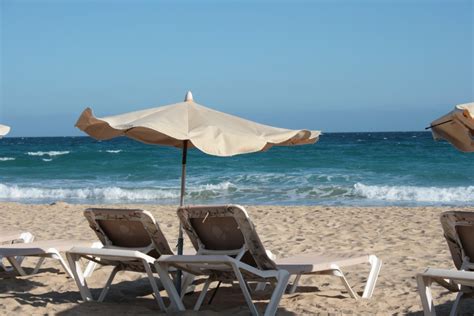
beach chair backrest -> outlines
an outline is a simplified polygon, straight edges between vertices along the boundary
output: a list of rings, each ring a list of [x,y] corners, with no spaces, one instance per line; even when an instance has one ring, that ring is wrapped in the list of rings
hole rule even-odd
[[[455,265],[457,269],[461,269],[463,265],[463,258],[469,258],[469,263],[474,264],[474,212],[452,211],[442,213],[441,218],[441,222],[444,232],[445,239],[446,239]]]
[[[105,247],[127,248],[141,251],[157,259],[161,255],[169,255],[173,254],[171,249],[159,226],[154,219],[151,213],[140,209],[121,209],[99,208],[91,208],[84,211],[84,215],[88,221],[90,226],[95,232],[97,236]]]
[[[190,206],[180,207],[177,212],[183,227],[190,239],[197,252],[201,254],[228,254],[235,257],[241,248],[245,250],[244,255],[239,259],[243,262],[263,270],[268,270],[277,268],[274,261],[270,259],[247,213],[243,207],[238,205],[225,205],[223,206]]]

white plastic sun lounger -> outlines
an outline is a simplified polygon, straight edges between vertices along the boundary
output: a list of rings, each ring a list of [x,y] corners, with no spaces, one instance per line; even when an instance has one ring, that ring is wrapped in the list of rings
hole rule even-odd
[[[0,230],[0,244],[11,244],[20,242],[21,243],[28,243],[34,241],[34,236],[29,232],[18,231],[10,230]],[[0,258],[0,271],[7,271],[9,272],[15,269],[12,267],[7,267],[3,264],[1,255]],[[24,258],[22,257],[15,257],[16,261],[20,266]]]
[[[346,289],[349,295],[354,299],[358,299],[359,295],[354,291],[345,277],[342,269],[346,267],[363,264],[370,264],[371,268],[363,291],[362,298],[371,298],[373,293],[378,276],[383,262],[374,255],[353,256],[349,255],[329,255],[325,256],[317,254],[302,254],[287,258],[279,259],[275,260],[278,268],[287,270],[292,275],[296,275],[289,291],[290,295],[297,290],[298,283],[302,275],[333,275],[339,277]]]
[[[244,208],[237,205],[228,205],[224,206],[205,206],[183,207],[178,209],[178,215],[183,227],[197,251],[195,256],[161,256],[156,263],[163,284],[170,298],[180,310],[186,310],[168,275],[170,268],[182,269],[192,275],[203,275],[208,277],[193,309],[198,311],[212,281],[231,282],[237,280],[252,314],[258,316],[258,312],[252,301],[250,290],[247,283],[252,280],[258,282],[257,290],[263,288],[262,284],[271,283],[275,285],[271,298],[265,311],[265,315],[274,315],[288,284],[290,275],[296,276],[290,291],[295,291],[301,274],[332,274],[340,277],[352,297],[358,296],[350,287],[342,272],[341,267],[363,263],[372,265],[363,297],[368,298],[372,295],[376,280],[381,267],[381,262],[375,255],[352,257],[324,257],[311,254],[275,261],[270,258]],[[183,284],[184,288],[189,281],[185,278]]]
[[[0,255],[8,260],[12,266],[20,275],[25,276],[27,275],[17,258],[20,257],[38,257],[40,258],[34,269],[33,274],[37,273],[46,258],[50,258],[58,260],[69,277],[73,278],[73,275],[66,262],[61,255],[61,252],[65,252],[75,246],[101,247],[101,242],[94,242],[79,240],[45,240],[43,241],[37,241],[26,243],[19,243],[7,245],[0,245]],[[95,267],[95,263],[88,265],[85,275],[87,277],[92,273]]]
[[[452,270],[428,268],[426,271],[417,275],[418,289],[422,303],[425,315],[436,315],[433,299],[431,292],[431,284],[435,282],[452,292],[459,292],[451,310],[450,315],[456,315],[462,299],[468,297],[474,297],[474,261],[470,258],[474,258],[474,212],[449,211],[441,214],[441,222],[454,264],[457,270]]]
[[[83,247],[75,247],[67,252],[67,257],[83,300],[88,301],[94,301],[80,268],[77,263],[80,258],[91,260],[103,265],[114,266],[112,271],[98,299],[99,303],[104,300],[115,276],[120,271],[130,271],[142,273],[146,273],[154,293],[155,299],[162,310],[167,311],[154,276],[155,270],[154,261],[162,255],[172,255],[173,253],[166,239],[151,213],[138,209],[109,209],[94,208],[85,210],[84,214],[90,225],[104,245],[102,249],[95,249]]]

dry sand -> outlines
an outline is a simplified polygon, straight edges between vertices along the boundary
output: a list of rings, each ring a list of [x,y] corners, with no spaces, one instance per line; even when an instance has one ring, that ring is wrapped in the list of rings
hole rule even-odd
[[[248,210],[266,247],[281,257],[307,252],[332,253],[373,253],[380,257],[384,262],[373,298],[369,300],[355,300],[350,298],[339,280],[334,277],[325,276],[303,277],[298,291],[291,295],[284,295],[277,315],[352,314],[370,315],[377,314],[421,314],[421,305],[416,289],[415,274],[428,266],[447,268],[454,268],[439,223],[439,214],[447,208],[418,207],[414,208],[393,207],[247,206]],[[21,277],[2,274],[0,284],[0,313],[20,315],[27,314],[92,314],[111,315],[134,314],[155,314],[161,312],[152,296],[149,284],[143,275],[129,272],[119,273],[104,303],[82,303],[74,281],[66,277],[56,261],[48,260],[37,275]],[[3,202],[0,206],[0,228],[15,228],[27,230],[35,234],[38,240],[67,238],[97,240],[82,215],[82,210],[89,206],[60,203],[53,205],[31,205]],[[203,313],[212,315],[236,313],[244,316],[250,313],[238,288],[227,286],[219,290],[212,305],[203,305]],[[178,223],[173,206],[127,205],[127,207],[138,207],[151,211],[173,247],[176,243]],[[447,314],[455,296],[435,285],[434,294],[440,315]],[[347,269],[348,278],[358,292],[362,291],[368,267],[360,266],[359,270]],[[100,267],[88,281],[96,296],[111,269]],[[464,300],[461,307],[461,313],[474,314],[474,300]],[[269,297],[267,293],[257,295],[258,307],[262,310]],[[196,293],[184,299],[188,308],[197,297]],[[27,267],[32,267],[35,260],[30,258],[24,262]]]

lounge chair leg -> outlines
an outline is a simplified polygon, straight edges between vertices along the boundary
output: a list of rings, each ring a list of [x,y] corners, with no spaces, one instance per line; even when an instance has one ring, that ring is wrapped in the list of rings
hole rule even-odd
[[[260,291],[264,291],[266,287],[266,284],[268,283],[264,282],[258,282],[256,287],[255,290],[256,292]]]
[[[115,266],[106,282],[105,286],[104,286],[102,291],[97,300],[99,302],[103,302],[108,292],[109,291],[114,278],[118,271],[120,271],[120,267],[119,266]]]
[[[300,279],[301,278],[301,274],[298,274],[295,278],[295,280],[294,280],[292,285],[288,293],[291,294],[295,293],[296,290]]]
[[[460,302],[464,293],[463,292],[459,292],[457,295],[456,299],[451,310],[450,315],[451,316],[456,316],[458,314],[458,310],[459,308]]]
[[[0,271],[4,271],[9,272],[13,270],[13,268],[9,267],[8,268],[4,265],[2,261],[3,259],[2,255],[1,257],[0,255]]]
[[[206,295],[209,287],[212,281],[210,278],[207,278],[204,285],[202,290],[196,302],[193,310],[195,311],[199,311],[199,310]]]
[[[91,276],[95,269],[97,265],[97,262],[90,260],[84,272],[84,277],[87,278]],[[92,248],[102,248],[102,243],[100,242],[95,242],[94,244],[93,242]]]
[[[182,285],[181,290],[182,288],[181,295],[181,300],[185,296],[187,288],[191,285],[193,281],[195,276],[191,274],[187,273],[183,273]]]
[[[82,298],[85,302],[89,301],[93,301],[93,299],[90,291],[87,285],[87,283],[84,277],[81,269],[77,261],[81,258],[79,256],[70,252],[66,253],[67,259],[75,281],[79,289]]]
[[[40,257],[40,258],[36,264],[34,269],[32,273],[33,274],[39,273],[38,272],[43,263],[45,259],[45,257]]]
[[[368,277],[366,283],[362,297],[363,298],[371,298],[372,295],[375,288],[375,286],[380,270],[381,270],[382,262],[379,258],[374,255],[370,255],[369,258],[369,262],[371,266],[371,269]]]
[[[431,290],[432,279],[429,277],[427,277],[422,274],[418,274],[417,276],[418,292],[419,292],[423,308],[424,314],[426,316],[435,316],[436,314],[432,297]]]
[[[219,281],[210,298],[207,304],[210,305],[211,305],[211,304],[217,293],[219,289],[222,282],[223,281]]]
[[[87,278],[91,276],[95,269],[97,265],[97,263],[93,261],[89,261],[84,272],[84,277]]]
[[[9,262],[11,265],[17,272],[19,274],[22,276],[26,276],[27,274],[18,262],[16,258],[14,257],[6,257]]]
[[[277,283],[273,292],[270,300],[264,313],[264,316],[271,316],[275,315],[279,305],[281,298],[285,291],[290,277],[289,273],[285,270],[279,270],[278,273],[277,279]]]
[[[62,266],[66,273],[70,278],[74,279],[74,276],[71,270],[68,265],[59,253],[60,252],[56,252],[52,254],[51,253],[51,257],[58,260]]]
[[[150,266],[150,264],[146,261],[144,259],[143,264],[146,272],[150,283],[155,295],[155,298],[159,306],[162,311],[166,312],[166,307],[162,298],[157,284]]]
[[[248,289],[247,284],[242,275],[240,272],[239,268],[234,264],[232,264],[233,269],[236,276],[245,299],[249,307],[250,311],[252,315],[256,316],[258,315],[258,311],[253,303],[251,296]]]
[[[168,265],[164,265],[163,268],[160,264],[156,263],[155,262],[155,267],[160,277],[161,282],[167,292],[173,308],[178,310],[179,311],[185,311],[185,308],[179,295],[174,284],[169,275],[169,269]]]
[[[348,293],[352,298],[357,299],[359,298],[359,294],[355,293],[345,277],[343,273],[340,269],[334,269],[333,271],[333,275],[338,276],[341,280],[343,284],[348,292]]]

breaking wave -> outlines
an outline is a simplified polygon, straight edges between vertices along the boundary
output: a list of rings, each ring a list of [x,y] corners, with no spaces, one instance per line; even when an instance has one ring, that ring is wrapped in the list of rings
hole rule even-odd
[[[4,199],[23,200],[21,199],[50,200],[96,200],[119,201],[141,201],[165,199],[174,199],[179,197],[178,193],[157,189],[123,189],[118,187],[96,188],[80,188],[74,189],[52,188],[22,187],[16,185],[8,186],[0,183],[0,198]]]
[[[180,188],[138,188],[138,189],[114,187],[110,187],[64,188],[51,188],[29,187],[24,186],[0,184],[0,199],[13,200],[79,200],[83,201],[88,200],[113,201],[146,201],[175,200],[179,198]],[[218,184],[208,184],[197,186],[188,190],[188,194],[194,197],[204,199],[216,196],[226,191],[233,186],[231,182],[225,182]]]
[[[474,202],[474,186],[458,187],[446,187],[448,188],[432,187],[406,186],[388,186],[366,185],[357,182],[354,186],[354,194],[372,200],[394,201],[413,202],[439,202],[443,203],[462,202]]]
[[[38,151],[36,152],[27,152],[27,155],[34,156],[49,156],[49,157],[68,154],[71,152],[69,151],[50,151],[46,152],[42,151]]]
[[[16,160],[16,158],[10,157],[0,157],[0,161],[12,161]]]

